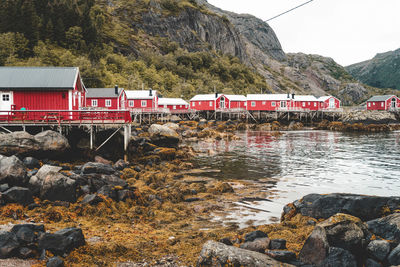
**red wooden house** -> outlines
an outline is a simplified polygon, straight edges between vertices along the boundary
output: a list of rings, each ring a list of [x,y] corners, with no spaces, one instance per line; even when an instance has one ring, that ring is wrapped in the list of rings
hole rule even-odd
[[[334,109],[338,109],[341,107],[341,103],[340,100],[332,96],[323,96],[318,98],[319,102],[320,100],[320,106],[319,110],[325,110],[330,109],[330,110]]]
[[[228,108],[231,109],[246,109],[246,97],[243,95],[223,95],[229,100],[229,104]]]
[[[131,110],[135,110],[150,111],[158,109],[158,96],[157,91],[154,91],[150,89],[151,90],[127,90],[125,91],[127,99],[127,108]]]
[[[217,110],[232,109],[241,108],[245,108],[246,100],[245,96],[237,95],[227,95],[215,93],[216,94],[207,94],[197,95],[193,97],[190,101],[190,108],[196,110],[208,111]]]
[[[159,98],[158,101],[158,107],[161,108],[165,108],[170,110],[171,111],[175,111],[173,110],[179,111],[188,110],[189,108],[189,104],[184,100],[180,98]]]
[[[0,67],[0,111],[19,110],[78,110],[85,105],[85,100],[86,90],[80,76],[79,68],[75,67]]]
[[[374,96],[367,100],[367,110],[388,110],[399,109],[400,107],[400,98],[394,95],[380,95],[378,96]]]
[[[87,88],[86,101],[86,107],[96,109],[103,109],[118,110],[126,108],[126,94],[124,89],[117,86],[114,88]]]
[[[295,95],[294,98],[294,105],[296,109],[312,110],[313,111],[319,110],[322,106],[322,104],[315,96],[309,95]]]
[[[247,110],[252,111],[268,111],[285,110],[289,110],[294,107],[293,96],[295,95],[287,94],[247,94]]]

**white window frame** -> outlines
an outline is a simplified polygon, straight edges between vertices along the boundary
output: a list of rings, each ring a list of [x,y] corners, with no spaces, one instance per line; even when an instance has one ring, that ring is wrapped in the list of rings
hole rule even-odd
[[[315,101],[314,103],[314,107],[317,107],[317,103]]]
[[[195,107],[195,102],[192,102],[192,106]]]
[[[375,106],[375,102],[373,102],[373,106]]]
[[[112,105],[112,100],[110,99],[106,99],[105,102],[105,107],[111,107]]]
[[[381,107],[384,107],[384,102],[381,102]]]
[[[134,107],[134,100],[129,100],[129,101],[128,105],[129,103],[129,107]]]
[[[98,100],[96,99],[92,99],[91,102],[91,106],[94,107],[98,107]]]
[[[255,107],[256,106],[256,102],[254,101],[251,102],[251,107]]]
[[[2,94],[2,101],[7,102],[9,102],[11,98],[10,94]]]
[[[306,103],[304,102],[302,102],[302,107],[305,107],[306,105]]]
[[[280,107],[283,108],[287,108],[287,102],[285,101],[281,101],[280,103]]]
[[[272,107],[276,107],[276,102],[274,101],[272,101],[271,104]]]
[[[371,103],[369,101],[368,106],[369,107],[371,107]]]
[[[176,105],[173,105],[173,110],[176,110]]]
[[[214,106],[213,105],[213,101],[210,101],[209,104],[210,107]]]
[[[265,105],[266,103],[266,101],[262,101],[262,105]]]
[[[147,107],[147,100],[141,100],[141,107]]]

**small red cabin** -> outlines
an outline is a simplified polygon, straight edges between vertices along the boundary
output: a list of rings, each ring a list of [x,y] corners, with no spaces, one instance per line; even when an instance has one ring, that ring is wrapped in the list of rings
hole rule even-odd
[[[397,96],[393,95],[380,95],[378,96],[374,96],[368,100],[367,101],[367,110],[392,110],[399,109],[400,107],[400,100]]]
[[[319,102],[320,100],[320,110],[329,110],[338,109],[341,107],[341,103],[340,100],[332,96],[323,96],[318,98]]]
[[[224,95],[229,101],[229,106],[226,108],[233,109],[246,109],[246,97],[243,95]]]
[[[153,91],[152,89],[148,90],[127,90],[125,91],[127,99],[127,108],[131,110],[136,110],[149,111],[156,110],[158,107],[158,96],[157,91]]]
[[[318,110],[322,107],[322,103],[314,96],[310,95],[295,95],[294,100],[294,105],[296,109],[310,110],[314,111]]]
[[[0,67],[0,111],[21,110],[78,110],[85,105],[86,89],[80,77],[79,68],[75,67]]]
[[[289,94],[247,94],[247,110],[252,111],[268,111],[285,110],[289,110],[294,107],[294,103],[292,99],[293,95]]]
[[[197,95],[193,97],[190,101],[190,108],[196,110],[208,111],[217,110],[233,109],[240,108],[245,108],[246,100],[245,96],[235,95],[227,95],[215,93],[216,94],[209,94]]]
[[[126,94],[124,89],[117,86],[114,88],[87,88],[86,103],[86,107],[90,108],[99,109],[103,109],[118,110],[126,108]]]
[[[171,111],[181,111],[188,110],[189,108],[189,104],[184,100],[180,98],[159,98],[158,101],[158,107],[161,108],[169,109]]]

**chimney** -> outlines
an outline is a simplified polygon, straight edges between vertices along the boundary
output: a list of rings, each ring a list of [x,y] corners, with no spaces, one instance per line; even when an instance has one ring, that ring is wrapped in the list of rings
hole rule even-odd
[[[119,89],[118,91],[118,85],[115,85],[115,95],[119,95],[118,94]]]
[[[152,89],[149,89],[149,96],[153,96]]]
[[[287,93],[287,98],[290,99],[290,93]]]
[[[218,93],[216,91],[215,96],[216,100],[218,97]]]
[[[295,94],[293,92],[292,94],[292,99],[296,98],[295,97]]]

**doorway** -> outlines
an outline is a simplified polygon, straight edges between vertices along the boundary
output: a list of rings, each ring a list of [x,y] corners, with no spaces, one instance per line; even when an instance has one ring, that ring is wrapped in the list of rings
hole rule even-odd
[[[221,109],[225,109],[225,98],[223,95],[220,99],[220,107]]]

